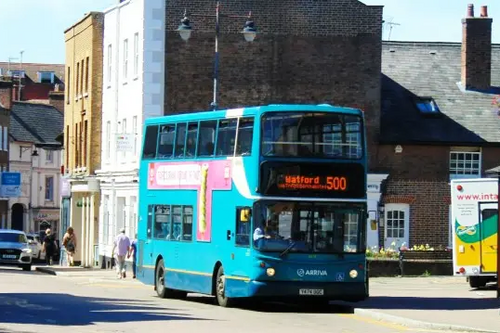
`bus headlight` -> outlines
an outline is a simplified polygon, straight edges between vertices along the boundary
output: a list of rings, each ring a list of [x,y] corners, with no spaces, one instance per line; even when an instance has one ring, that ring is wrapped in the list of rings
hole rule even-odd
[[[267,275],[271,277],[275,275],[275,269],[271,267],[269,268],[267,268],[266,273]]]
[[[349,276],[354,279],[355,278],[358,276],[358,272],[356,270],[352,270],[349,272]]]

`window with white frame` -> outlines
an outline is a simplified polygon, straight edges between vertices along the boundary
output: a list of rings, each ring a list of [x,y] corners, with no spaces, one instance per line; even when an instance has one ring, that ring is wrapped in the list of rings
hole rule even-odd
[[[480,148],[468,148],[456,147],[451,149],[450,154],[450,178],[472,178],[481,176],[481,152]]]
[[[123,42],[123,78],[126,80],[128,76],[128,39],[125,39]]]
[[[138,156],[137,155],[137,138],[138,134],[137,132],[138,128],[137,119],[138,121],[137,116],[133,116],[132,123],[132,135],[134,135],[134,145],[133,149],[134,157]]]
[[[112,79],[112,44],[110,44],[108,45],[107,56],[107,73],[108,83],[110,86]]]
[[[45,156],[46,154],[45,159],[46,163],[49,164],[53,162],[53,151],[51,150],[45,150]]]
[[[134,64],[133,71],[134,77],[137,77],[138,76],[139,58],[139,34],[137,31],[134,35]]]
[[[48,177],[45,177],[45,200],[48,201],[53,201],[54,199],[54,177],[50,176],[46,176]]]
[[[121,129],[123,134],[126,136],[127,134],[127,120],[125,117],[122,121],[122,129]],[[123,158],[124,158],[123,162],[125,162],[126,153],[125,149],[122,153]]]
[[[106,157],[108,161],[110,160],[111,156],[111,122],[109,121],[107,121],[106,126]]]
[[[404,244],[408,245],[409,235],[409,225],[410,205],[401,203],[389,203],[385,205],[385,240],[384,247],[389,248],[398,248]]]

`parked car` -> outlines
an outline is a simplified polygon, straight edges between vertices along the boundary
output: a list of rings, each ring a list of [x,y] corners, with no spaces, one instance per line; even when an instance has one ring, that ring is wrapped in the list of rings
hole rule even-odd
[[[44,260],[45,258],[45,252],[42,251],[43,247],[42,245],[43,245],[39,235],[35,233],[31,233],[33,234],[26,234],[28,241],[29,247],[31,248],[32,252],[32,256],[33,260]]]
[[[30,271],[32,263],[32,250],[29,245],[26,235],[23,231],[14,230],[0,229],[0,265],[5,266],[16,266],[21,268],[26,271]]]

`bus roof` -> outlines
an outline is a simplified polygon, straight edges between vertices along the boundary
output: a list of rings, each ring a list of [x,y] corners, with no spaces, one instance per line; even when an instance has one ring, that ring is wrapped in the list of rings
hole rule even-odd
[[[364,114],[361,110],[349,107],[335,106],[327,104],[272,104],[265,106],[255,106],[214,111],[209,111],[211,110],[168,115],[165,116],[150,118],[145,121],[146,124],[155,124],[167,122],[204,120],[224,118],[233,118],[241,116],[247,116],[258,115],[267,112],[294,111],[305,111],[328,112],[336,112],[353,115],[361,116]]]

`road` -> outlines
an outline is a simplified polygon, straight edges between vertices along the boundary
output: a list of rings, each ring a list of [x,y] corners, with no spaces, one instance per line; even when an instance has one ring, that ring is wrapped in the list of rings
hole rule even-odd
[[[159,299],[151,288],[131,279],[117,280],[110,277],[106,279],[95,279],[88,272],[77,276],[51,276],[36,272],[23,272],[17,269],[0,268],[0,333],[9,332],[48,332],[52,333],[63,332],[156,332],[173,331],[177,333],[202,331],[239,333],[250,332],[279,333],[329,332],[349,333],[358,332],[383,333],[402,332],[437,332],[425,329],[415,329],[371,319],[352,314],[352,308],[335,306],[323,312],[311,311],[304,307],[280,304],[265,304],[256,309],[228,309],[215,306],[212,298],[195,295],[184,301]]]

